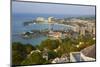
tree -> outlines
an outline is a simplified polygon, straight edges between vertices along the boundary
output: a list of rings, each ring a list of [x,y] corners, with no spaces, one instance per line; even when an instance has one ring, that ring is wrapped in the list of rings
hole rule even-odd
[[[12,53],[12,65],[20,65],[20,64],[24,59],[24,58],[19,51],[13,50]]]
[[[29,54],[32,50],[36,50],[36,48],[30,44],[26,44],[25,47],[26,53]]]
[[[18,42],[14,42],[13,44],[12,42],[12,50],[17,50],[23,52],[24,50],[24,45],[22,43]]]
[[[40,50],[44,50],[42,49],[46,48],[50,50],[52,50],[58,48],[58,47],[61,43],[60,44],[59,40],[52,40],[48,39],[44,41],[40,44],[40,47],[39,45]]]
[[[14,42],[13,44],[12,42],[12,64],[15,65],[20,65],[21,63],[27,56],[31,51],[37,49],[35,47],[29,44],[23,44],[18,42]]]
[[[19,64],[23,61],[27,54],[26,55],[26,51],[24,45],[18,42],[14,42],[13,44],[12,42],[12,64],[15,65],[21,65]]]
[[[48,57],[49,61],[51,59],[53,59],[57,57],[57,53],[51,50],[49,51],[48,52]]]
[[[42,58],[42,57],[41,53],[37,52],[32,53],[34,54],[30,54],[32,55],[28,57],[20,64],[23,65],[36,64],[43,64],[46,60]]]

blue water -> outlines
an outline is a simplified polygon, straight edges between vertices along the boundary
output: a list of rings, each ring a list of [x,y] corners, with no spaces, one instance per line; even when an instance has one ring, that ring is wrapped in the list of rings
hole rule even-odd
[[[43,29],[41,30],[45,29],[48,29],[48,25],[46,24],[35,24],[27,26],[25,26],[24,27],[23,22],[32,20],[37,18],[38,17],[42,17],[47,18],[51,16],[55,17],[56,18],[60,18],[71,17],[73,16],[64,15],[60,15],[46,14],[20,14],[16,13],[18,14],[12,14],[12,42],[20,42],[26,44],[28,43],[34,45],[40,44],[41,42],[42,41],[48,38],[45,36],[39,36],[32,39],[23,39],[20,34],[23,32],[33,30],[38,30]],[[54,25],[53,28],[57,30],[64,29],[64,27],[59,25]]]
[[[39,36],[35,38],[31,39],[24,39],[21,37],[21,33],[27,31],[34,30],[32,29],[39,30],[40,28],[43,29],[48,28],[48,25],[34,24],[36,25],[27,26],[23,26],[23,22],[32,20],[39,16],[39,15],[25,14],[12,14],[12,42],[20,42],[25,44],[29,44],[36,45],[41,43],[41,41],[47,39],[47,37],[45,36]]]
[[[43,28],[41,29],[48,28],[48,25],[42,25],[38,24],[25,27],[23,26],[23,22],[32,20],[37,18],[38,17],[42,17],[47,18],[51,16],[58,18],[63,18],[68,16],[64,15],[66,16],[62,15],[56,15],[42,14],[12,14],[12,32],[14,33],[18,33],[23,31],[27,31],[31,29],[38,29]]]

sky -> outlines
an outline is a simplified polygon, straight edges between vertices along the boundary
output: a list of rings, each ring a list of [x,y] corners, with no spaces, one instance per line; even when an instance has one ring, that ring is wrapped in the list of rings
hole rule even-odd
[[[33,13],[44,14],[61,14],[76,15],[95,15],[95,7],[93,6],[86,6],[72,5],[57,4],[53,4],[41,3],[27,2],[12,2],[12,12],[15,13],[28,13],[35,14]]]

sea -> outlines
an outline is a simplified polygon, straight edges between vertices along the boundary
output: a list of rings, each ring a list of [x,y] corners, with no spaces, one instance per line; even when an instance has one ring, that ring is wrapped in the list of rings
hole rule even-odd
[[[59,14],[61,15],[49,14],[33,14],[19,13],[13,13],[12,15],[11,30],[11,38],[12,42],[20,42],[24,44],[30,44],[35,45],[39,45],[40,43],[48,38],[47,36],[41,36],[43,35],[39,36],[29,39],[25,39],[21,37],[21,33],[26,32],[32,30],[38,30],[42,29],[40,30],[47,29],[48,29],[49,25],[48,27],[48,24],[33,24],[28,26],[24,26],[23,24],[24,22],[33,20],[37,18],[38,17],[44,17],[46,20],[48,17],[52,17],[50,16],[61,19],[62,18],[77,17],[77,15],[63,15]],[[56,30],[59,30],[64,28],[68,28],[60,25],[55,25],[52,27]]]

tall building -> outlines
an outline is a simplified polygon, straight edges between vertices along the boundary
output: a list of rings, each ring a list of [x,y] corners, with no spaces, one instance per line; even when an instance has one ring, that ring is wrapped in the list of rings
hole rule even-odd
[[[48,20],[49,24],[50,22],[51,24],[53,17],[49,17]]]
[[[80,35],[85,35],[85,32],[86,28],[84,27],[80,27]]]
[[[42,17],[38,17],[36,20],[36,21],[43,22],[45,19]]]
[[[52,25],[51,25],[53,17],[49,17],[48,19],[49,27],[49,31],[51,31],[52,27],[51,29]]]
[[[88,22],[87,27],[88,32],[92,33],[93,32],[93,28],[94,24],[93,23],[89,23]]]
[[[79,33],[80,27],[77,25],[76,24],[74,28],[73,26],[74,33],[75,32]]]
[[[93,27],[93,32],[92,32],[95,36],[96,31],[95,33],[95,27]]]

